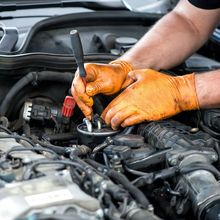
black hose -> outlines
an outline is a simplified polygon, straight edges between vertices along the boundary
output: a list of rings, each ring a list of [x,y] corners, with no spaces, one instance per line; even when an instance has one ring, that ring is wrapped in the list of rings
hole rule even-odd
[[[147,209],[150,203],[149,202],[145,195],[135,186],[132,184],[130,182],[124,175],[114,170],[110,170],[109,168],[106,173],[108,177],[112,179],[116,182],[121,184],[127,190],[128,190],[131,195],[138,203],[142,205],[144,209]],[[104,169],[106,167],[90,159],[86,159],[86,162],[97,169],[100,168]]]
[[[69,153],[73,150],[72,149],[71,147],[64,147],[58,146],[45,142],[37,140],[35,140],[37,143],[44,147],[52,150],[58,154],[65,155],[63,154]]]
[[[124,164],[124,169],[128,172],[134,175],[141,176],[147,176],[148,174],[151,175],[151,173],[148,173],[137,170],[132,169],[125,165]]]
[[[43,141],[37,140],[36,139],[32,141],[29,138],[15,134],[11,133],[13,134],[5,135],[0,135],[0,139],[5,139],[14,138],[16,140],[23,140],[27,142],[33,146],[33,147],[37,144],[33,143],[35,142],[41,146],[46,148],[50,149],[55,152],[55,153],[64,155],[65,154],[70,153],[75,150],[73,149],[75,148],[67,147],[63,147],[54,145]]]
[[[18,141],[23,140],[27,142],[31,145],[34,146],[35,144],[28,138],[23,136],[17,135],[19,134],[15,134],[11,133],[13,134],[0,135],[0,139],[11,139],[12,138],[16,140],[16,141],[18,140],[20,140]]]
[[[99,170],[101,169],[102,171],[108,168],[104,165],[99,163],[94,160],[90,159],[85,159],[84,161],[96,169]]]
[[[140,209],[140,211],[139,209],[136,213],[135,211],[134,214],[130,215],[129,214],[126,218],[126,220],[160,220],[162,219],[149,212],[145,210]]]
[[[220,180],[220,172],[213,166],[210,164],[194,163],[187,166],[180,168],[177,166],[172,167],[162,170],[158,172],[146,173],[146,175],[141,176],[136,179],[133,181],[131,182],[137,187],[141,187],[145,185],[151,184],[155,181],[159,179],[163,179],[163,180],[174,177],[175,176],[181,174],[187,174],[187,173],[199,170],[204,170],[208,171],[214,175],[217,179],[218,180]]]
[[[64,155],[68,154],[71,159],[75,158],[77,156],[81,157],[90,154],[91,150],[90,148],[85,145],[74,145],[71,147],[64,147],[55,145],[45,142],[37,140],[36,141],[39,145],[49,149],[53,151],[58,154]]]
[[[147,209],[150,203],[149,202],[145,195],[144,195],[142,191],[140,191],[137,187],[130,183],[130,181],[123,175],[116,171],[112,170],[108,170],[107,173],[108,177],[112,179],[116,182],[120,183],[125,189],[129,191],[131,195],[138,203],[142,205],[142,208]]]
[[[33,171],[36,171],[36,168],[41,165],[47,165],[58,164],[72,167],[77,168],[83,172],[84,171],[85,171],[84,167],[82,166],[78,163],[72,161],[66,160],[38,160],[38,161],[34,163],[30,166],[28,168],[27,172],[23,174],[23,180],[27,180],[30,179],[31,176]]]
[[[201,121],[200,120],[200,124],[199,124],[202,129],[207,133],[211,135],[213,137],[217,139],[219,139],[220,138],[220,134],[212,129],[210,128]]]
[[[41,147],[24,148],[23,148],[19,146],[17,147],[15,147],[9,150],[5,153],[5,158],[9,158],[8,157],[12,152],[19,151],[19,152],[24,151],[41,151],[48,152],[54,155],[56,160],[57,159],[60,157],[54,152],[55,151],[49,149],[45,149]]]
[[[43,81],[54,81],[58,82],[69,83],[69,85],[72,81],[73,75],[72,73],[65,72],[67,73],[56,72],[50,71],[43,71],[41,72],[32,72],[26,75],[18,81],[15,84],[10,90],[5,97],[0,107],[0,115],[2,116],[6,115],[7,112],[10,105],[11,106],[13,103],[14,99],[19,92],[26,86],[32,83],[34,83],[36,84]]]
[[[48,134],[43,137],[45,139],[50,142],[59,141],[65,141],[72,140],[77,138],[77,132],[75,131],[71,131],[73,132],[64,133],[52,134]]]
[[[0,130],[2,130],[9,134],[10,134],[14,133],[11,131],[6,127],[2,125],[0,125]]]

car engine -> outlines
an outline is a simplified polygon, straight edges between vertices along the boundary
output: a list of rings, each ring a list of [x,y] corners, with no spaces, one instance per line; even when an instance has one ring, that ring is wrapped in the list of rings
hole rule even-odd
[[[94,117],[92,121],[85,119],[81,111],[76,107],[74,112],[67,108],[71,100],[70,86],[77,67],[71,48],[69,34],[74,28],[79,31],[83,46],[85,62],[107,63],[115,59],[131,48],[162,15],[124,11],[94,11],[85,8],[82,12],[56,16],[38,21],[27,30],[16,28],[2,28],[3,33],[0,43],[0,165],[0,219],[9,220],[45,220],[49,219],[66,220],[117,220],[121,219],[132,220],[157,220],[161,219],[178,220],[208,220],[219,219],[220,211],[220,109],[201,110],[182,113],[170,119],[161,121],[147,122],[115,131],[105,125],[100,116],[102,112],[114,96],[98,95],[94,97]],[[220,44],[211,38],[203,48],[179,66],[171,70],[163,70],[164,73],[181,75],[188,72],[201,72],[220,68],[219,58],[216,54]],[[14,41],[13,47],[6,43]]]

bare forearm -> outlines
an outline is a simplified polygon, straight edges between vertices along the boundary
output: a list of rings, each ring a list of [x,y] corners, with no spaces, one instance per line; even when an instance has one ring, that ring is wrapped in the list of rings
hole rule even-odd
[[[198,34],[192,27],[188,27],[188,24],[181,17],[174,13],[173,13],[166,16],[153,27],[135,46],[135,47],[125,54],[121,59],[125,60],[133,64],[134,67],[138,69],[150,68],[159,70],[160,69],[167,69],[179,64],[181,62],[200,46],[203,44],[195,40]],[[196,42],[196,46],[194,46],[194,42]]]
[[[133,65],[137,69],[145,68],[160,69],[167,69],[175,66],[181,63],[195,51],[202,46],[212,32],[217,23],[219,16],[219,11],[213,11],[211,15],[209,14],[210,12],[204,10],[198,9],[191,5],[187,1],[183,0],[176,8],[174,11],[165,16],[147,33],[143,37],[133,48],[120,58],[127,61]]]
[[[199,104],[200,108],[220,108],[220,70],[218,70],[214,71],[200,74],[196,74],[195,81],[196,91]]]

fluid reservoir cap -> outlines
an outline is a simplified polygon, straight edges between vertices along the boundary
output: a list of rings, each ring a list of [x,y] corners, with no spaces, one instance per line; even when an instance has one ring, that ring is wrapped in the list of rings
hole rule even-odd
[[[88,131],[86,126],[85,123],[84,123],[77,125],[77,129],[78,133],[88,136],[95,136],[100,137],[107,136],[105,137],[110,136],[111,136],[120,132],[120,130],[112,130],[112,129],[108,127],[104,127],[100,129],[94,128],[92,132]]]
[[[130,45],[131,46],[137,43],[138,40],[136,38],[128,37],[118,37],[117,39],[116,37],[115,43],[120,46],[129,46]]]
[[[79,143],[86,145],[93,148],[97,146],[97,144],[101,144],[107,137],[116,135],[116,134],[120,132],[120,130],[112,130],[112,129],[108,127],[104,127],[104,126],[100,129],[96,128],[92,128],[92,131],[88,131],[88,128],[85,123],[84,123],[77,125],[77,130],[79,138]]]
[[[116,135],[113,139],[115,145],[123,146],[127,146],[133,148],[139,148],[145,146],[146,144],[144,140],[144,137],[138,135],[130,134],[124,135],[126,134],[121,134],[123,135]]]

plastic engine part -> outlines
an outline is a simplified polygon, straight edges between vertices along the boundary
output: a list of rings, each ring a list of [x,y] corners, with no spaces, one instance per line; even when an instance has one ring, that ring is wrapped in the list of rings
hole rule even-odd
[[[66,117],[72,117],[74,112],[75,102],[74,98],[71,96],[66,96],[63,104],[62,111],[62,115]]]
[[[148,124],[144,124],[139,127],[139,131],[138,131],[145,139],[148,143],[160,149],[173,148],[181,147],[188,148],[197,147],[195,148],[204,147],[209,147],[213,148],[218,145],[217,141],[208,134],[200,130],[196,132],[192,132],[192,127],[186,125],[176,121],[170,120],[166,120],[162,121],[154,122]]]

